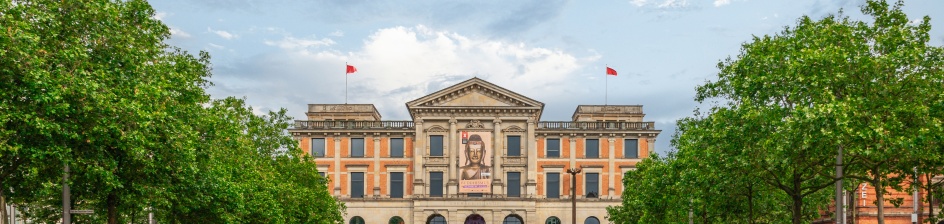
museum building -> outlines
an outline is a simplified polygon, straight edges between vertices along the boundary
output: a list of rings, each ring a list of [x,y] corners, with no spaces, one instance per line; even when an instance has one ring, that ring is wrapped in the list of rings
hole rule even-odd
[[[606,207],[619,205],[624,189],[633,190],[622,185],[622,175],[653,152],[656,138],[660,132],[651,121],[644,121],[642,105],[578,105],[570,121],[542,121],[543,103],[478,78],[473,78],[406,103],[412,121],[385,121],[372,104],[308,104],[307,120],[299,120],[288,130],[305,152],[315,157],[320,174],[328,178],[331,193],[346,205],[345,223],[475,223],[570,223],[572,219],[572,193],[576,194],[576,218],[578,223],[607,223]]]

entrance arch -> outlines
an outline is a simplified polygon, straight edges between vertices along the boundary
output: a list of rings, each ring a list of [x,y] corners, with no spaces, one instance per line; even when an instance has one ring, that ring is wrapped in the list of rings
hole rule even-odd
[[[469,215],[465,220],[464,224],[486,224],[485,220],[481,215],[475,214],[471,214],[473,215]]]

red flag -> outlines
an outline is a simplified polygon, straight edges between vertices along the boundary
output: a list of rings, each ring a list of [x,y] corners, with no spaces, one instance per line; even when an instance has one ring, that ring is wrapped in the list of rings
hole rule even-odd
[[[606,75],[608,75],[617,76],[617,72],[613,69],[609,67],[606,67]]]
[[[351,65],[347,65],[346,69],[346,73],[349,74],[354,73],[358,70],[353,66]]]

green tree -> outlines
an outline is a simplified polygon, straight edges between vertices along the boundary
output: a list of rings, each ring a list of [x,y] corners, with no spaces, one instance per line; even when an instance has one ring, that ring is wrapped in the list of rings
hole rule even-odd
[[[110,223],[117,223],[117,210],[128,202],[156,192],[165,176],[172,174],[175,158],[189,153],[174,140],[184,140],[195,133],[185,131],[186,124],[179,121],[177,116],[199,108],[208,98],[203,92],[209,72],[206,57],[198,58],[169,48],[161,42],[169,36],[168,29],[158,21],[151,18],[153,11],[144,1],[120,2],[98,1],[90,2],[20,1],[2,3],[2,25],[6,32],[3,40],[4,52],[0,60],[3,83],[2,104],[7,106],[3,128],[7,132],[5,148],[13,152],[3,154],[4,173],[11,184],[2,187],[11,197],[20,196],[24,198],[54,196],[62,175],[63,163],[73,167],[76,198],[97,198],[77,207],[90,206],[106,214]]]
[[[814,194],[827,185],[831,170],[830,161],[839,146],[845,150],[847,177],[871,183],[878,196],[875,202],[879,209],[879,223],[883,223],[884,187],[898,187],[902,178],[886,178],[893,174],[908,174],[916,165],[906,163],[930,154],[933,147],[924,147],[940,127],[940,118],[931,115],[931,106],[941,104],[941,48],[928,46],[929,17],[917,24],[911,24],[901,9],[902,1],[891,7],[883,1],[868,1],[861,10],[875,20],[871,23],[850,20],[846,17],[828,16],[817,21],[803,16],[796,25],[775,36],[755,37],[752,43],[745,44],[737,59],[729,59],[720,64],[719,79],[699,88],[697,99],[722,98],[728,101],[728,110],[737,112],[731,120],[760,118],[758,124],[772,124],[771,135],[755,150],[762,150],[755,167],[769,170],[770,175],[791,174],[794,183],[766,181],[786,192],[794,201],[794,222],[799,222],[803,195]]]
[[[229,98],[212,102],[198,129],[203,135],[202,146],[197,147],[197,156],[201,162],[194,165],[194,176],[179,179],[186,182],[174,184],[173,195],[186,196],[172,201],[168,208],[161,211],[161,216],[176,223],[335,223],[344,222],[341,216],[344,206],[335,202],[328,192],[325,179],[319,175],[314,162],[297,147],[297,142],[283,133],[292,118],[285,115],[285,111],[271,112],[266,116],[257,116],[240,99]]]
[[[787,219],[788,214],[779,209],[788,205],[781,203],[787,199],[781,192],[764,183],[764,173],[753,166],[754,156],[745,147],[751,146],[751,142],[758,141],[763,131],[756,126],[734,123],[718,117],[702,117],[698,118],[684,118],[678,121],[677,133],[673,138],[672,143],[678,150],[678,161],[684,164],[682,184],[691,188],[688,195],[692,195],[695,217],[701,216],[702,223],[714,222],[729,223],[769,223]],[[713,222],[711,216],[717,217]]]
[[[633,192],[623,194],[621,206],[607,207],[609,221],[616,223],[624,224],[633,223],[659,223],[682,222],[687,219],[688,209],[688,199],[680,196],[682,192],[677,189],[677,180],[680,174],[673,167],[675,158],[671,154],[663,158],[656,154],[636,164],[636,170],[629,171],[623,176],[624,192]]]
[[[329,196],[323,178],[318,176],[314,163],[298,149],[296,143],[284,131],[290,119],[281,111],[258,117],[239,99],[211,100],[205,92],[210,74],[209,55],[203,52],[195,56],[163,43],[170,35],[167,27],[153,17],[155,11],[144,1],[66,1],[39,0],[35,1],[0,1],[0,160],[0,197],[5,201],[32,208],[26,214],[38,221],[53,222],[60,213],[63,166],[71,167],[72,207],[78,209],[93,209],[97,214],[76,216],[75,221],[94,223],[141,222],[149,211],[170,222],[251,223],[340,223],[343,206]]]

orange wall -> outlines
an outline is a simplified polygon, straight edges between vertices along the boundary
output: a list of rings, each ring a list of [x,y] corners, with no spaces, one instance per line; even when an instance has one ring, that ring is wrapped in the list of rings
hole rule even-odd
[[[372,195],[375,186],[374,175],[378,175],[379,179],[378,185],[381,195],[389,195],[389,175],[388,166],[406,166],[406,171],[404,177],[404,196],[413,194],[412,181],[414,177],[412,164],[413,152],[413,137],[404,137],[404,159],[390,159],[390,138],[381,136],[379,148],[375,149],[372,137],[365,137],[365,159],[349,158],[350,137],[341,137],[339,143],[341,162],[341,167],[334,167],[334,158],[317,158],[315,162],[328,168],[325,172],[330,177],[329,188],[333,188],[335,181],[340,181],[341,195],[350,195],[350,183],[347,166],[352,165],[366,165],[365,176],[365,195]],[[609,195],[610,175],[613,175],[615,194],[620,196],[624,189],[622,183],[623,176],[618,166],[636,165],[636,161],[617,161],[612,168],[606,160],[609,153],[609,142],[603,137],[600,141],[600,159],[579,159],[575,162],[577,167],[589,166],[594,167],[599,167],[600,178],[599,185],[600,196]],[[543,166],[552,165],[563,166],[565,171],[570,168],[570,161],[563,158],[570,158],[570,137],[561,137],[561,159],[544,159],[546,138],[538,138],[537,145],[538,160],[536,169],[537,175],[536,194],[543,196],[547,193],[545,191],[546,179]],[[570,195],[571,175],[565,172],[561,172],[561,195]],[[576,148],[574,156],[581,158],[585,157],[585,138],[576,138],[575,144]],[[585,172],[577,175],[577,194],[586,195],[585,182]],[[623,139],[616,139],[614,143],[614,155],[618,158],[622,158]],[[327,157],[335,156],[334,148],[336,144],[333,138],[326,138],[327,148]],[[640,157],[647,157],[647,140],[639,139]],[[310,150],[310,138],[303,138],[300,143]],[[379,153],[381,161],[375,162],[372,157],[375,153]],[[333,175],[335,169],[340,169],[341,174],[338,178]],[[375,166],[380,172],[374,172]]]

